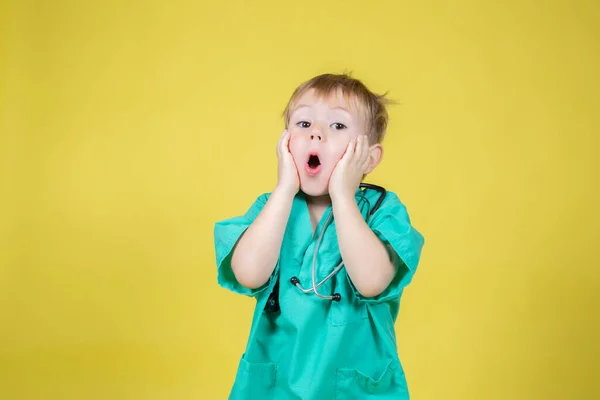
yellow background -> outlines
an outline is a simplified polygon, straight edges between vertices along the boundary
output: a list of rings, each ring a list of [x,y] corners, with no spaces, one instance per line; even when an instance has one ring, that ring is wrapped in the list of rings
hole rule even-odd
[[[275,145],[282,128],[280,114],[297,84],[319,73],[350,70],[374,90],[388,93],[402,104],[392,108],[383,164],[368,180],[396,191],[407,205],[414,224],[427,237],[421,265],[404,298],[398,323],[399,350],[414,400],[593,399],[600,393],[600,346],[599,211],[600,5],[597,1],[304,1],[300,2],[104,1],[10,1],[0,8],[0,399],[225,399],[246,341],[254,302],[217,287],[212,232],[215,221],[243,213],[258,195],[273,188],[276,177]]]

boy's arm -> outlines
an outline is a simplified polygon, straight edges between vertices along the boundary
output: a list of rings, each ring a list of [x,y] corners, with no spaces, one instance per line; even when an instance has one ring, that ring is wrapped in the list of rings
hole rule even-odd
[[[292,203],[294,196],[292,192],[275,189],[270,196],[262,210],[255,220],[242,235],[240,239],[234,248],[231,261],[232,269],[238,282],[245,287],[252,289],[259,288],[267,282],[273,272],[278,260],[285,230],[290,215]]]
[[[254,221],[243,234],[234,248],[231,261],[231,267],[236,278],[242,286],[252,289],[258,289],[267,282],[272,274],[278,261],[284,234],[291,211],[293,200],[299,189],[299,177],[292,157],[289,151],[289,144],[290,136],[286,129],[282,134],[277,145],[278,165],[278,184],[267,201],[264,207]]]
[[[392,281],[395,275],[395,261],[392,257],[396,257],[394,251],[389,251],[384,244],[369,227],[363,218],[357,205],[354,196],[346,196],[339,198],[335,198],[332,205],[336,222],[336,230],[340,252],[348,274],[354,285],[360,294],[365,297],[375,297],[384,291]]]
[[[365,297],[373,297],[378,295],[386,289],[392,281],[395,275],[396,253],[387,249],[384,244],[370,228],[363,219],[355,199],[355,193],[363,176],[374,168],[378,162],[377,157],[372,157],[367,135],[362,135],[350,140],[343,156],[336,166],[330,179],[329,190],[336,223],[336,230],[341,256],[348,274],[358,292]]]

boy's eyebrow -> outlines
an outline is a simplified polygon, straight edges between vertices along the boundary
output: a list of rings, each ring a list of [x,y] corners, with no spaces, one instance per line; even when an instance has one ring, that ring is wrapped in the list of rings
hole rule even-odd
[[[298,104],[300,105],[296,105],[293,110],[295,111],[301,108],[305,108],[305,107],[309,108],[311,107],[305,104]]]
[[[347,108],[340,106],[336,107],[331,108],[333,109],[339,109],[344,111],[350,114],[350,112]]]
[[[351,114],[349,110],[347,108],[340,106],[336,106],[338,107],[332,107],[331,109],[333,110],[338,109],[346,112],[349,114]],[[305,108],[310,108],[310,106],[305,104],[300,104],[296,106],[293,111],[295,111],[301,108],[307,107]]]

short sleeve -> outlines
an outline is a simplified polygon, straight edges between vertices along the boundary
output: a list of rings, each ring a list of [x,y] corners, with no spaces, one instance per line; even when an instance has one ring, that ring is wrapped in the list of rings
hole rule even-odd
[[[233,272],[231,265],[231,260],[234,248],[242,235],[261,212],[268,199],[269,194],[264,194],[259,197],[256,200],[244,215],[231,218],[216,223],[214,229],[214,243],[216,256],[217,270],[217,278],[218,284],[224,288],[236,293],[248,296],[256,296],[270,285],[270,281],[261,287],[256,289],[247,288],[241,285],[237,280]]]
[[[375,297],[369,298],[362,297],[358,291],[354,290],[355,294],[362,300],[375,303],[399,298],[404,288],[411,282],[419,263],[422,248],[424,244],[424,237],[412,225],[405,206],[401,202],[396,194],[388,191],[385,198],[380,207],[370,219],[369,226],[377,236],[386,246],[389,252],[395,252],[389,255],[396,260],[395,266],[396,273],[391,283],[382,293]]]

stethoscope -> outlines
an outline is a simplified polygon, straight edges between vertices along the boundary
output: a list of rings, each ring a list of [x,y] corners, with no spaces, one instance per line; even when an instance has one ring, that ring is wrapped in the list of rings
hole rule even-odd
[[[322,280],[318,284],[316,281],[316,263],[318,251],[321,242],[325,231],[334,214],[331,212],[322,228],[315,246],[312,263],[312,286],[307,289],[303,288],[298,277],[294,276],[290,279],[291,284],[295,286],[302,292],[306,294],[313,292],[318,298],[331,300],[337,302],[341,301],[341,296],[338,292],[330,296],[319,293],[317,289],[333,277],[344,267],[343,260]],[[367,222],[372,215],[377,211],[384,199],[387,193],[385,188],[376,185],[365,183],[360,183],[359,188],[377,190],[380,194],[378,199],[373,208],[370,209],[366,218]],[[264,310],[274,312],[279,311],[278,297],[279,291],[279,281],[277,281],[273,291],[270,296]],[[365,195],[366,190],[363,190],[363,194],[359,201],[365,201],[371,206]]]

